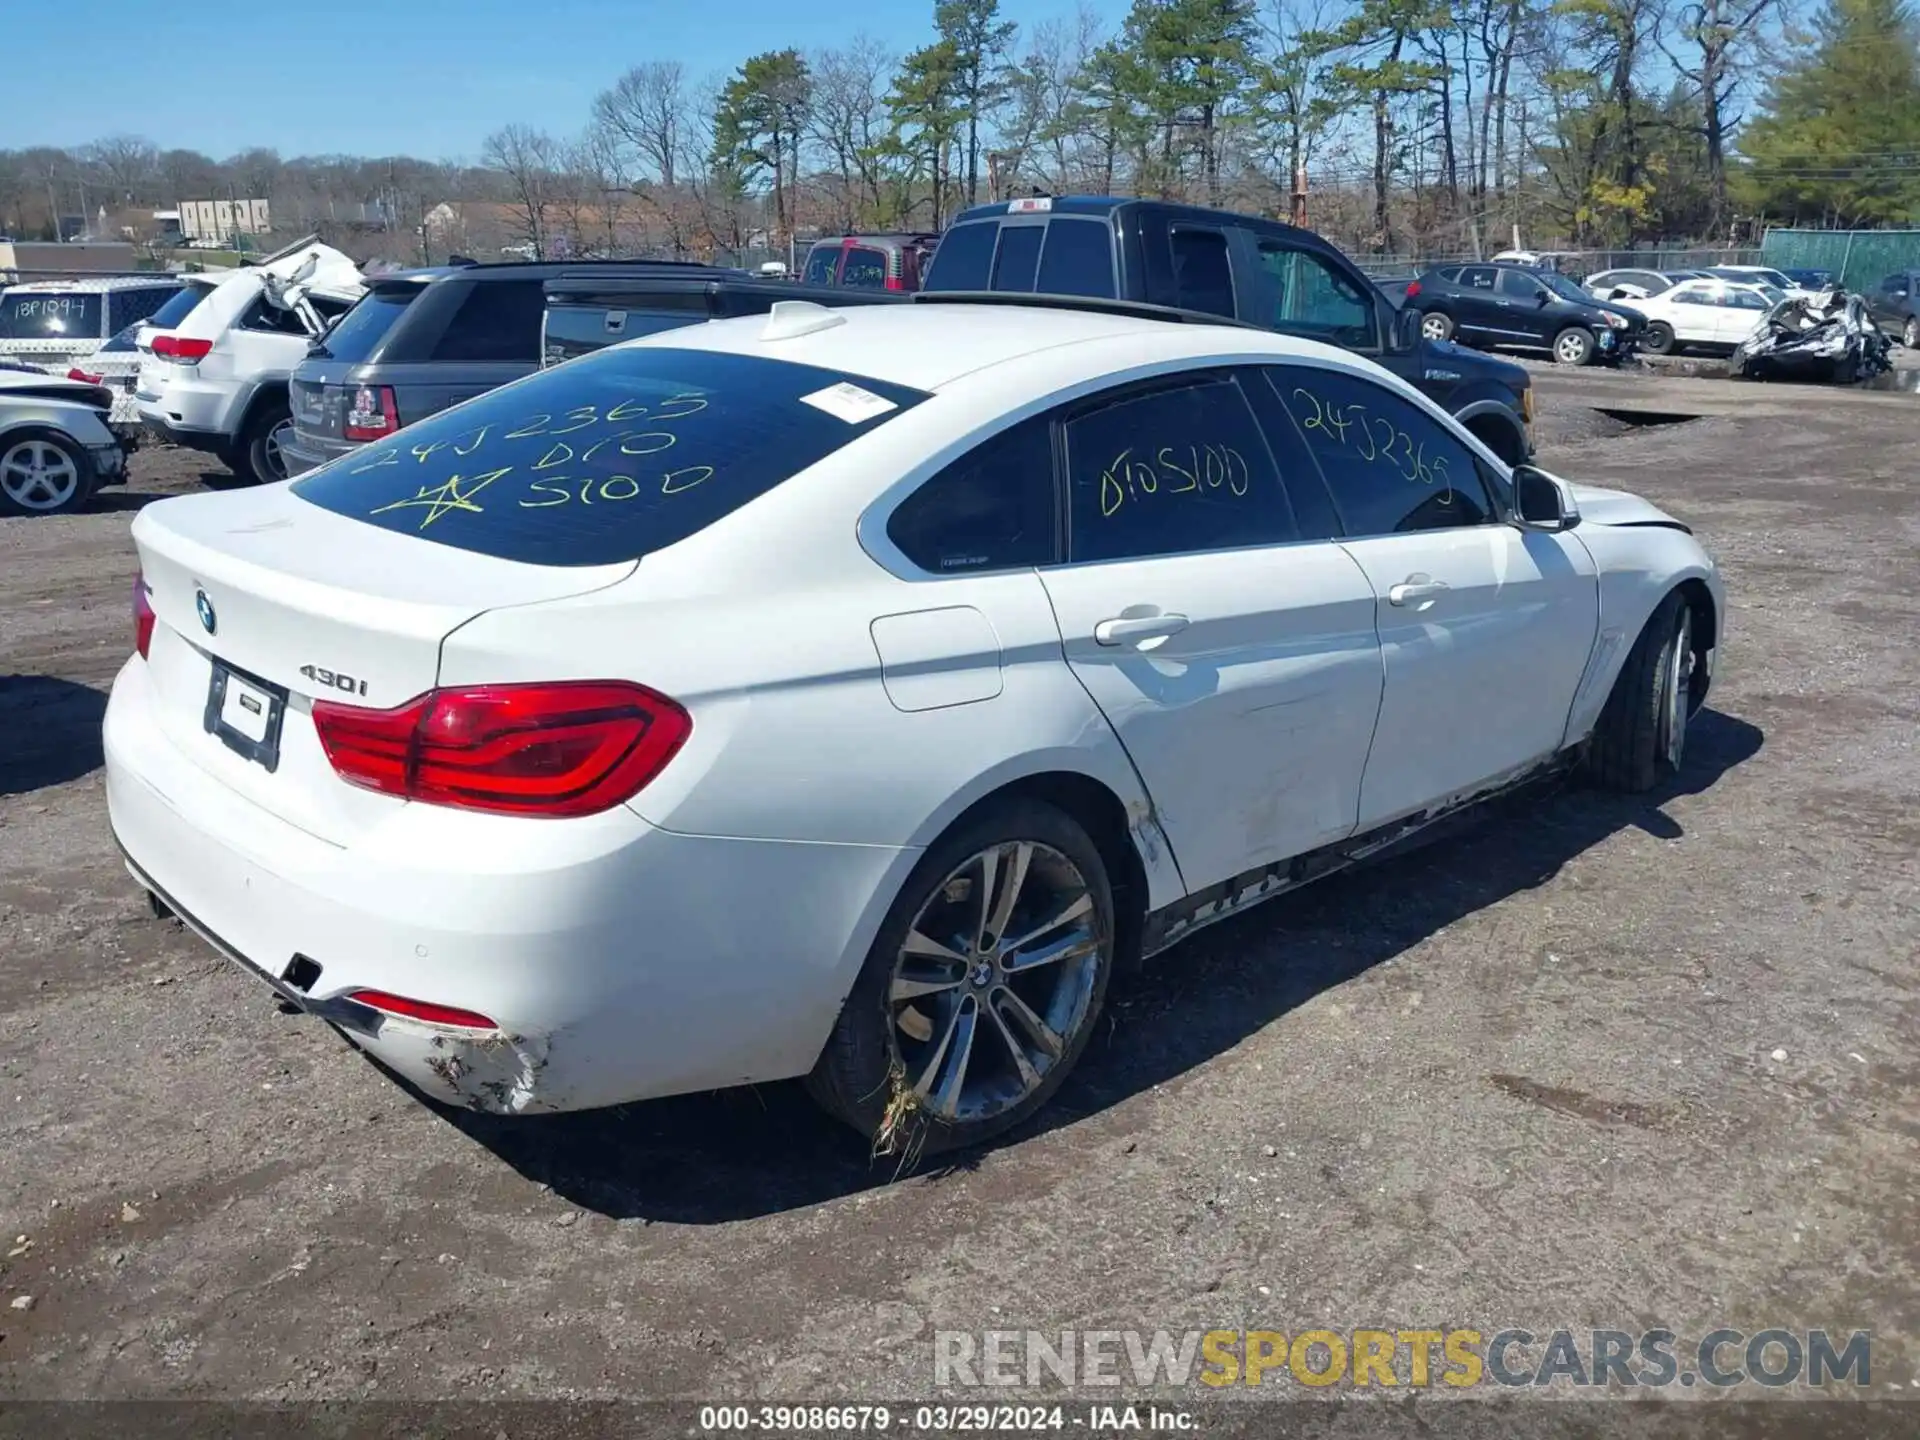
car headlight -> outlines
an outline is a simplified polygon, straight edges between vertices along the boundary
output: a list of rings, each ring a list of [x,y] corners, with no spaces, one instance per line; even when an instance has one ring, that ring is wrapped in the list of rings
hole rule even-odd
[[[1610,328],[1621,330],[1629,328],[1630,322],[1623,316],[1610,312],[1602,312],[1606,323]]]

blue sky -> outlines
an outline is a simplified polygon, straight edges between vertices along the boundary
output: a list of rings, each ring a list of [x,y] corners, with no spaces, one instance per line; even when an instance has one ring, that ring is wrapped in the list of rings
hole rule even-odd
[[[476,157],[485,134],[512,120],[567,135],[583,126],[592,97],[633,63],[678,58],[694,79],[737,66],[749,53],[791,46],[806,50],[844,45],[858,28],[899,51],[924,43],[931,30],[933,0],[869,0],[865,5],[758,0],[355,0],[175,9],[120,0],[69,0],[47,5],[14,0],[4,26],[4,50],[13,56],[85,55],[85,64],[10,64],[0,88],[0,146],[77,145],[111,134],[141,134],[160,146],[199,149],[218,158],[257,144],[292,154],[410,154],[432,158]],[[1003,16],[1025,25],[1075,12],[1075,0],[1001,0]],[[1095,0],[1093,9],[1112,20],[1125,12],[1125,0]],[[315,47],[308,16],[322,17],[330,46]]]

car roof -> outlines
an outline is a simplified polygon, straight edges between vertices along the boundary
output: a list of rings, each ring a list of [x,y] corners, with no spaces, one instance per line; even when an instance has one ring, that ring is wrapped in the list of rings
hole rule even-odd
[[[1260,361],[1311,358],[1356,368],[1355,356],[1331,346],[1242,325],[1176,323],[1145,317],[1013,304],[878,305],[830,309],[796,301],[807,308],[788,313],[821,321],[819,328],[777,339],[766,334],[783,315],[742,317],[664,332],[626,343],[636,346],[715,350],[763,357],[873,378],[931,393],[979,371],[1048,353],[1057,363],[1055,378],[1062,384],[1098,378],[1130,363],[1225,353]]]
[[[61,281],[38,281],[10,284],[5,287],[8,291],[22,291],[35,293],[66,292],[101,293],[127,289],[166,287],[178,287],[181,282],[180,276],[153,274],[152,275],[85,277]]]

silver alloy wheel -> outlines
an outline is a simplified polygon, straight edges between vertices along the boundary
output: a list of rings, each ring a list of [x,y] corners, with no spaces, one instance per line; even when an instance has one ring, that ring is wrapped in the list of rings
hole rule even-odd
[[[1560,337],[1555,346],[1555,356],[1560,363],[1579,364],[1584,359],[1587,349],[1587,344],[1582,336],[1576,332],[1568,332]]]
[[[1691,638],[1691,614],[1683,608],[1676,629],[1667,677],[1666,760],[1669,767],[1677,770],[1682,762],[1691,698],[1691,681],[1695,662]]]
[[[1920,349],[1920,319],[1910,317],[1905,324],[1903,332],[1903,342],[1906,347],[1912,349]]]
[[[1035,1091],[1070,1048],[1087,1019],[1101,967],[1106,961],[1094,898],[1079,868],[1064,853],[1036,841],[1009,841],[977,853],[952,871],[920,908],[895,961],[887,999],[891,1039],[908,1087],[933,1115],[952,1124],[987,1120],[1017,1106]]]
[[[1449,329],[1446,318],[1436,313],[1423,316],[1421,328],[1425,338],[1432,340],[1445,340]]]
[[[277,423],[267,432],[262,445],[263,467],[267,473],[267,479],[274,481],[284,480],[288,477],[282,444],[293,434],[293,422],[288,418]]]
[[[37,512],[53,512],[71,502],[80,485],[80,472],[72,457],[59,446],[45,440],[29,439],[15,444],[0,457],[0,487],[11,501],[22,509]]]

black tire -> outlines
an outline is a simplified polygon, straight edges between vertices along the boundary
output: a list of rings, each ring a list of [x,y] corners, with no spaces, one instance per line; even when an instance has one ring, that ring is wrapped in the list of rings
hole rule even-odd
[[[1427,311],[1422,314],[1421,327],[1423,336],[1431,340],[1444,341],[1450,340],[1454,337],[1455,325],[1452,319],[1444,313],[1436,311]]]
[[[1643,342],[1643,347],[1649,354],[1662,355],[1672,353],[1676,344],[1676,337],[1670,325],[1665,322],[1655,321],[1649,323]]]
[[[75,513],[85,507],[99,480],[91,455],[67,433],[45,427],[23,427],[0,438],[0,491],[0,516],[40,516]],[[58,476],[48,473],[48,467],[60,467]]]
[[[239,479],[257,484],[274,483],[287,478],[283,461],[276,461],[279,441],[291,428],[290,408],[284,397],[262,401],[248,417],[237,443],[227,461]]]
[[[1523,463],[1526,459],[1524,435],[1518,423],[1501,420],[1490,414],[1483,414],[1466,423],[1466,428],[1477,438],[1501,461],[1511,467]]]
[[[1554,338],[1552,349],[1556,363],[1579,366],[1591,363],[1597,351],[1597,344],[1591,331],[1581,326],[1571,326],[1558,333]]]
[[[1686,722],[1690,715],[1693,617],[1685,597],[1677,590],[1662,600],[1632,647],[1596,725],[1586,760],[1590,776],[1602,787],[1629,793],[1644,793],[1678,771],[1683,762]],[[1682,692],[1678,706],[1673,703],[1676,687]]]
[[[988,808],[939,839],[917,863],[889,911],[815,1067],[804,1084],[821,1108],[872,1141],[876,1154],[900,1153],[907,1159],[976,1145],[1024,1121],[1046,1104],[1078,1060],[1096,1029],[1114,962],[1115,926],[1110,882],[1099,851],[1081,826],[1058,809],[1038,802],[1016,800]],[[970,859],[999,844],[1034,841],[1063,855],[1076,868],[1093,904],[1094,974],[1082,1017],[1034,1091],[997,1114],[954,1124],[923,1107],[912,1110],[909,1123],[899,1120],[904,1071],[895,1017],[888,1007],[895,969],[908,934],[925,907]]]

